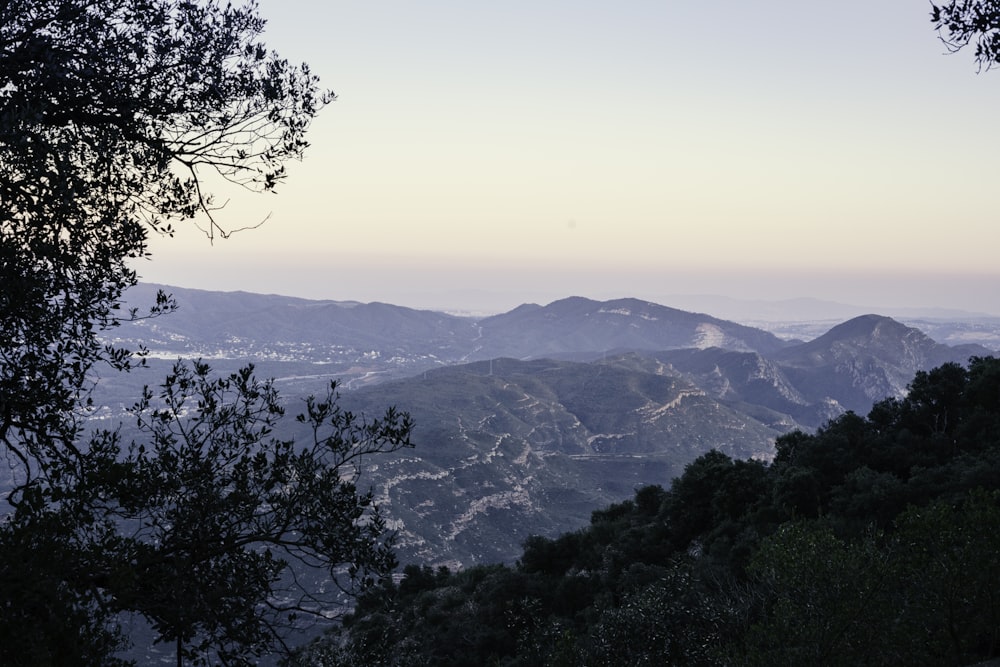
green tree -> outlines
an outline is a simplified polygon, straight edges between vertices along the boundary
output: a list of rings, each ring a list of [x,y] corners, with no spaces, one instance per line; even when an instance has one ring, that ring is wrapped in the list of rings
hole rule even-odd
[[[600,608],[597,620],[590,629],[589,641],[581,651],[579,664],[599,666],[624,665],[718,665],[717,647],[722,643],[726,624],[726,611],[723,604],[698,577],[690,563],[678,558],[667,567],[657,568],[655,580],[647,585],[627,592],[618,603]]]
[[[389,533],[371,492],[359,492],[356,485],[363,457],[410,446],[410,418],[390,408],[382,419],[366,419],[338,407],[335,382],[323,399],[309,398],[297,421],[308,427],[309,436],[298,440],[278,440],[270,432],[284,412],[271,382],[257,382],[250,366],[225,379],[213,379],[206,364],[178,364],[156,398],[148,391],[136,408],[141,439],[131,443],[112,481],[113,513],[128,524],[126,546],[137,562],[126,569],[135,587],[115,594],[129,596],[130,606],[151,621],[162,639],[193,646],[185,652],[195,657],[213,648],[228,663],[246,653],[257,655],[273,647],[297,615],[327,615],[344,604],[342,593],[353,595],[390,575],[396,564]],[[331,583],[313,587],[301,579],[311,568]]]
[[[899,517],[896,537],[900,546],[898,554],[898,586],[906,592],[906,604],[902,606],[902,624],[908,631],[910,640],[906,644],[916,654],[906,660],[910,664],[968,664],[1000,654],[1000,504],[997,491],[975,490],[965,496],[960,504],[939,499],[924,507],[911,507]]]
[[[271,435],[285,411],[271,382],[257,381],[250,366],[226,378],[213,378],[208,364],[178,362],[156,395],[147,389],[133,410],[137,421],[135,437],[126,444],[121,430],[98,432],[82,453],[83,465],[51,466],[43,493],[33,484],[5,527],[5,553],[28,541],[20,556],[45,546],[44,560],[28,559],[27,568],[38,577],[16,592],[20,601],[39,595],[64,602],[74,616],[54,622],[28,612],[18,622],[43,627],[0,647],[0,657],[19,655],[32,648],[24,642],[59,635],[59,625],[85,618],[105,635],[97,634],[108,650],[122,646],[112,620],[117,613],[139,614],[149,622],[159,641],[176,645],[178,662],[242,664],[282,646],[292,625],[340,611],[346,599],[386,578],[396,566],[391,537],[370,492],[359,492],[356,485],[363,457],[409,446],[410,418],[390,408],[382,419],[368,420],[338,407],[335,382],[324,399],[307,398],[304,412],[296,418],[308,436],[282,440]]]
[[[787,523],[775,534],[765,540],[754,557],[750,569],[763,609],[762,616],[747,630],[744,647],[739,650],[747,664],[774,665],[824,665],[901,664],[892,660],[881,660],[886,644],[891,645],[894,615],[888,574],[891,569],[888,551],[882,548],[880,534],[871,532],[856,542],[847,542],[835,536],[829,527],[815,522]]]
[[[792,522],[764,541],[751,566],[753,594],[760,612],[753,617],[733,657],[748,664],[777,665],[781,664],[962,665],[997,657],[1000,647],[1000,511],[996,492],[977,490],[965,495],[959,503],[940,498],[923,506],[912,506],[900,514],[890,532],[870,530],[852,540],[838,537],[827,522]]]

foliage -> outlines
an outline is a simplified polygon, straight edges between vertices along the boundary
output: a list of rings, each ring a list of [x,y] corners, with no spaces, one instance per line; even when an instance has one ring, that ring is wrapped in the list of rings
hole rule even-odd
[[[240,9],[213,1],[176,3],[165,0],[11,0],[0,5],[0,283],[0,440],[20,464],[21,482],[44,474],[49,460],[75,454],[73,444],[79,437],[79,409],[86,407],[94,365],[106,362],[116,369],[128,369],[135,361],[129,351],[107,346],[98,335],[138,312],[119,313],[122,292],[137,281],[131,262],[146,255],[148,230],[171,233],[171,222],[204,213],[208,235],[229,233],[214,220],[215,206],[205,180],[212,173],[251,189],[272,190],[284,175],[284,162],[302,155],[309,121],[330,97],[318,91],[316,77],[268,52],[258,40],[264,24],[253,3]],[[162,294],[150,314],[169,311],[173,304]]]
[[[924,507],[912,506],[899,516],[891,532],[870,531],[857,540],[837,537],[828,523],[793,523],[766,540],[755,555],[752,570],[764,610],[746,632],[740,653],[749,664],[773,665],[824,664],[920,665],[969,664],[996,654],[1000,620],[996,601],[998,597],[1000,507],[997,492],[973,491],[958,505],[939,499]]]
[[[305,412],[296,418],[311,434],[302,440],[278,440],[270,434],[285,411],[271,382],[258,382],[249,366],[227,378],[214,379],[206,363],[178,363],[156,396],[148,389],[133,410],[137,420],[136,437],[125,446],[121,430],[97,433],[84,454],[85,464],[51,468],[47,485],[34,494],[38,506],[19,505],[7,527],[6,554],[22,540],[52,541],[58,560],[31,563],[56,592],[77,596],[68,607],[107,625],[118,612],[138,613],[148,620],[160,640],[176,644],[179,655],[205,665],[213,656],[227,664],[239,664],[280,646],[291,624],[304,615],[328,616],[343,607],[344,595],[353,595],[385,578],[396,566],[389,533],[370,492],[359,492],[356,487],[362,456],[409,446],[410,417],[389,409],[383,419],[368,420],[339,408],[333,384],[326,398],[307,398]],[[326,584],[301,579],[309,569],[320,569]],[[52,623],[44,618],[24,616],[24,625]]]
[[[956,52],[975,42],[974,55],[980,71],[984,68],[988,70],[996,64],[1000,58],[1000,8],[994,0],[951,0],[951,2],[939,4],[932,3],[931,19],[943,42],[951,52]]]
[[[797,432],[780,438],[774,462],[736,461],[714,450],[691,462],[667,490],[657,485],[638,489],[633,498],[594,512],[589,527],[553,538],[530,537],[516,566],[479,566],[455,574],[409,565],[401,582],[364,598],[339,634],[311,648],[314,664],[345,665],[462,664],[527,665],[604,665],[617,664],[738,665],[969,664],[1000,654],[1000,555],[1000,458],[996,421],[1000,414],[1000,358],[973,358],[966,369],[951,363],[916,376],[906,397],[878,403],[867,417],[846,413],[812,434]]]
[[[211,210],[212,201],[202,184],[206,169],[252,189],[270,190],[283,178],[285,161],[301,156],[310,119],[330,96],[317,91],[317,81],[306,66],[296,67],[270,53],[258,39],[265,26],[254,2],[240,8],[210,0],[199,2],[166,2],[162,0],[111,0],[104,2],[37,0],[11,0],[2,7],[0,113],[6,155],[4,192],[9,210],[36,219],[44,206],[77,211],[84,220],[100,210],[122,218],[138,212],[158,230],[176,217],[190,218],[199,210]],[[210,232],[225,232],[216,225]]]
[[[785,525],[756,551],[750,570],[762,599],[763,611],[746,634],[746,659],[749,664],[770,665],[844,665],[871,664],[874,655],[891,633],[894,618],[886,553],[881,549],[879,533],[868,533],[855,543],[838,539],[828,525],[797,522]]]
[[[111,656],[128,646],[127,637],[112,619],[107,596],[95,591],[91,585],[93,574],[89,567],[95,554],[88,547],[80,548],[71,532],[77,527],[70,524],[66,515],[51,508],[35,507],[29,513],[23,506],[0,526],[0,618],[0,664],[30,667],[38,665],[127,665]],[[38,502],[36,496],[27,502]]]
[[[902,621],[909,629],[916,655],[907,657],[910,664],[916,664],[916,657],[926,664],[938,664],[952,660],[971,663],[983,656],[996,656],[1000,647],[1000,492],[976,490],[967,495],[960,504],[939,499],[925,507],[910,507],[898,520],[896,585],[907,594]]]
[[[121,429],[84,436],[94,387],[102,371],[126,371],[142,362],[142,354],[108,344],[106,334],[125,320],[168,313],[176,306],[162,292],[147,313],[122,309],[122,293],[137,282],[134,261],[146,257],[148,233],[171,234],[177,221],[192,220],[212,239],[237,231],[223,224],[212,189],[226,183],[257,191],[272,191],[284,177],[287,160],[301,158],[310,121],[332,95],[322,92],[307,66],[294,66],[267,50],[259,39],[265,24],[253,2],[239,7],[212,0],[11,0],[0,4],[0,349],[0,441],[12,469],[11,509],[0,526],[0,609],[5,610],[0,651],[4,664],[102,664],[128,643],[116,620],[125,612],[144,615],[164,641],[175,641],[187,656],[232,664],[278,645],[293,613],[327,611],[334,600],[291,575],[295,561],[321,569],[348,594],[374,584],[394,563],[385,527],[370,494],[355,489],[358,456],[403,446],[409,440],[409,417],[391,411],[371,423],[338,409],[334,394],[308,403],[302,422],[312,433],[295,442],[274,440],[269,431],[283,410],[272,385],[255,380],[249,370],[215,381],[204,364],[178,365],[157,396],[147,392],[137,406],[134,441]]]
[[[338,408],[334,383],[325,399],[307,398],[305,412],[296,419],[310,428],[307,441],[277,440],[269,434],[284,411],[272,384],[255,380],[250,366],[225,379],[212,379],[207,364],[194,365],[178,364],[163,385],[157,404],[149,391],[136,407],[141,441],[131,443],[112,482],[116,507],[105,509],[125,523],[129,550],[138,563],[126,571],[132,588],[125,591],[130,606],[150,620],[162,639],[186,644],[199,639],[190,653],[221,647],[227,662],[241,652],[261,653],[275,643],[276,632],[298,614],[328,614],[344,602],[335,593],[354,594],[388,575],[396,565],[390,537],[370,491],[359,494],[355,486],[363,456],[408,446],[411,427],[408,416],[389,409],[382,420],[367,420]],[[326,595],[295,578],[310,568],[321,568],[334,584]],[[349,564],[345,573],[337,571],[342,564]]]
[[[619,665],[712,665],[716,659],[715,648],[723,642],[723,633],[728,623],[728,611],[717,596],[710,594],[689,563],[679,561],[666,568],[656,568],[656,580],[645,586],[630,590],[617,603],[601,605],[597,621],[589,632],[589,641],[577,650],[579,664],[608,666]]]

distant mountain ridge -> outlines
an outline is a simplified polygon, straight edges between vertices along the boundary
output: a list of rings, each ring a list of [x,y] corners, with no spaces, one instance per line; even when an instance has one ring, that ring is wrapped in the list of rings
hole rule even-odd
[[[843,387],[844,394],[854,391],[855,397],[841,401],[844,408],[865,414],[873,402],[888,396],[901,396],[917,370],[926,370],[948,362],[965,363],[971,356],[987,356],[991,351],[979,345],[972,344],[949,346],[936,342],[918,329],[904,325],[888,317],[870,314],[854,318],[833,328],[822,336],[811,341],[776,352],[774,358],[809,399],[817,400]],[[827,373],[811,378],[817,369],[826,369]]]
[[[867,314],[842,322],[810,341],[785,340],[760,329],[636,299],[619,299],[601,302],[573,296],[544,305],[526,304],[502,314],[482,318],[462,317],[380,303],[314,301],[289,297],[166,288],[178,300],[179,310],[165,317],[140,322],[114,330],[121,343],[147,346],[157,358],[196,357],[283,365],[273,371],[291,383],[337,377],[350,389],[411,376],[436,368],[497,358],[593,361],[632,351],[671,365],[705,391],[720,399],[770,409],[808,429],[847,409],[865,413],[874,401],[902,394],[915,373],[951,361],[963,363],[970,357],[993,353],[979,344],[943,345],[917,329],[880,315]],[[157,286],[141,285],[128,295],[136,302],[150,301]]]
[[[317,355],[325,346],[334,349],[349,347],[360,349],[398,348],[412,354],[424,353],[442,346],[462,347],[472,337],[470,320],[433,311],[422,311],[380,303],[362,303],[350,301],[318,301],[271,295],[259,295],[243,292],[216,292],[163,287],[178,303],[179,309],[168,316],[137,323],[148,340],[147,345],[188,352],[214,348],[220,341],[235,340],[260,347],[286,345],[301,349],[302,344],[309,344]],[[150,303],[158,285],[138,285],[127,293],[130,305]]]
[[[159,351],[214,354],[220,341],[231,341],[260,350],[294,346],[303,356],[302,344],[311,344],[314,360],[322,360],[323,347],[334,351],[347,349],[425,355],[446,364],[495,357],[532,358],[556,355],[598,353],[619,349],[662,349],[717,346],[771,352],[790,344],[765,331],[702,314],[691,313],[632,298],[601,302],[578,297],[566,298],[544,306],[529,303],[503,314],[482,318],[463,317],[379,303],[320,301],[241,292],[225,293],[164,287],[178,302],[179,310],[167,317],[139,322],[132,337]],[[142,284],[127,293],[131,306],[150,302],[159,286]],[[116,333],[129,338],[124,329]]]
[[[274,378],[290,405],[336,378],[343,381],[342,401],[347,408],[375,415],[391,404],[414,415],[416,449],[372,461],[368,478],[401,536],[401,558],[454,566],[513,559],[528,534],[553,535],[583,526],[592,510],[631,496],[637,485],[670,482],[690,460],[714,447],[740,458],[770,456],[776,436],[797,428],[811,430],[848,409],[865,414],[875,401],[902,394],[916,372],[950,361],[965,363],[970,356],[992,354],[980,345],[948,346],[886,316],[865,315],[843,322],[808,342],[783,340],[762,330],[633,298],[600,302],[574,296],[545,305],[525,304],[507,313],[482,318],[462,317],[377,303],[314,301],[284,297],[171,289],[181,306],[177,313],[114,330],[120,342],[145,344],[153,351],[152,368],[102,382],[110,406],[127,404],[142,383],[154,384],[176,357],[205,356],[222,372],[252,360],[261,376]],[[129,294],[136,301],[151,300],[153,286]],[[113,406],[102,418],[116,418]]]
[[[483,319],[478,323],[482,328],[484,340],[476,347],[476,355],[526,357],[535,357],[619,349],[657,350],[690,347],[700,348],[713,347],[771,352],[784,348],[790,344],[765,331],[723,320],[705,314],[693,313],[635,299],[622,299],[600,302],[580,297],[569,297],[544,306],[524,305],[510,312]]]

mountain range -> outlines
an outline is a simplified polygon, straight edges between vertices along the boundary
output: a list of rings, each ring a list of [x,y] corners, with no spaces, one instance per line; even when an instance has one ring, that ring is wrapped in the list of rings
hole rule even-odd
[[[113,331],[119,343],[150,348],[150,368],[102,381],[104,418],[116,419],[142,384],[154,384],[177,357],[202,357],[223,373],[252,360],[261,376],[274,377],[293,414],[304,395],[320,392],[330,379],[340,379],[344,407],[376,416],[391,404],[413,415],[415,449],[369,460],[368,478],[398,532],[400,560],[453,567],[515,559],[529,534],[554,535],[584,526],[593,510],[630,497],[639,485],[668,484],[691,460],[714,447],[738,458],[769,458],[775,438],[794,429],[812,430],[847,410],[866,414],[875,401],[903,394],[917,371],[994,352],[978,344],[944,345],[913,327],[877,314],[852,318],[807,341],[783,339],[765,330],[631,298],[600,302],[574,296],[545,305],[526,304],[502,314],[477,319],[377,303],[318,301],[242,293],[219,293],[169,288],[179,303],[176,313],[123,326]],[[128,295],[137,304],[150,301],[155,286],[141,285]]]

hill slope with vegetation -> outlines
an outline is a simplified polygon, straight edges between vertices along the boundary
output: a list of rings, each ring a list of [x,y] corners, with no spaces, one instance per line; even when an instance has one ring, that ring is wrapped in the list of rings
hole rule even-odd
[[[629,500],[593,513],[589,527],[552,539],[529,537],[515,566],[485,565],[458,572],[410,564],[398,584],[388,584],[366,595],[338,633],[325,638],[300,655],[301,664],[346,665],[640,665],[665,664],[826,665],[971,664],[1000,654],[1000,442],[1000,359],[973,358],[967,368],[951,363],[917,374],[905,398],[883,400],[865,418],[850,412],[828,422],[813,435],[798,431],[779,437],[773,463],[735,459],[716,450],[697,458],[668,487],[644,486]]]

